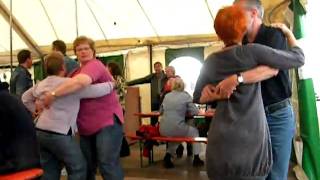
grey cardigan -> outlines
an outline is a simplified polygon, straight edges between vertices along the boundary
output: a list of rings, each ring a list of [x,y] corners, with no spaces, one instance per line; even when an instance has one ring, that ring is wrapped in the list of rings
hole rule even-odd
[[[208,143],[206,157],[207,172],[210,179],[255,179],[262,178],[267,175],[270,170],[272,162],[272,157],[269,130],[268,129],[261,94],[260,83],[247,84],[239,85],[236,90],[228,100],[218,101],[215,114],[212,120],[208,134]],[[204,64],[196,84],[194,95],[194,100],[199,101],[203,87],[208,84],[216,84],[230,75],[242,72],[253,68],[259,65],[266,65],[280,69],[287,69],[302,66],[304,63],[304,56],[302,50],[297,47],[292,48],[288,51],[282,51],[273,49],[269,47],[257,44],[250,44],[246,45],[230,47],[216,53],[211,54],[207,59]]]
[[[192,103],[192,98],[187,92],[183,91],[182,92],[176,91],[171,91],[170,93],[166,94],[166,95],[160,108],[160,113],[164,115],[160,123],[160,133],[165,136],[182,136],[187,134],[189,130],[189,125],[187,125],[185,120],[186,114],[187,113],[191,114],[189,115],[194,115],[198,114],[199,109],[196,107],[194,103]]]
[[[44,108],[43,112],[41,113],[37,123],[36,127],[43,130],[47,130],[63,134],[67,134],[71,127],[73,133],[77,130],[76,125],[76,121],[80,106],[80,99],[85,98],[94,98],[103,96],[112,92],[113,88],[111,81],[106,83],[102,83],[91,85],[85,88],[65,96],[57,98],[50,107],[49,109]],[[22,97],[23,102],[29,111],[34,112],[35,108],[35,102],[36,98],[40,99],[42,94],[48,91],[51,91],[70,78],[66,78],[57,76],[50,76],[45,79],[24,93]]]

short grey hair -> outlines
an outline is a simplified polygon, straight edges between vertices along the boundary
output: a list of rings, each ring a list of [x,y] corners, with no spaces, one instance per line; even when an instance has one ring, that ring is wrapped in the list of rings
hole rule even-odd
[[[259,14],[260,19],[263,19],[264,13],[264,9],[262,5],[261,0],[235,0],[233,4],[240,3],[238,2],[244,1],[245,5],[245,8],[252,9],[252,8],[256,8]]]
[[[175,74],[175,68],[172,66],[167,66],[166,69],[171,69],[174,74]]]
[[[172,86],[172,90],[179,91],[181,92],[184,91],[185,85],[182,79],[178,77],[174,78],[174,80]]]

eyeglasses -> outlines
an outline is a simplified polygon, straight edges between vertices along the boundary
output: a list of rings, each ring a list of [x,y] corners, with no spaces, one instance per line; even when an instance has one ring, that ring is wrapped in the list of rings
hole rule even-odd
[[[76,50],[77,52],[82,51],[88,51],[92,49],[89,47],[84,47],[82,48],[76,48]]]

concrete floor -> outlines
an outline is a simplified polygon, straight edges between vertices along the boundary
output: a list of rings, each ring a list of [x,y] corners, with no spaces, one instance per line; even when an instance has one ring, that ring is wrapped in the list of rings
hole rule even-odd
[[[174,162],[175,168],[171,169],[166,169],[163,167],[162,160],[164,156],[166,147],[165,144],[163,144],[154,148],[154,162],[149,166],[147,158],[143,158],[144,167],[142,169],[140,166],[139,147],[138,143],[135,144],[130,146],[130,156],[122,158],[121,157],[121,161],[125,176],[125,180],[185,180],[208,180],[207,173],[206,175],[205,167],[194,168],[192,165],[192,158],[188,158],[185,154],[182,159],[175,159]],[[96,175],[96,180],[102,180],[102,177],[100,175]],[[67,180],[66,176],[61,176],[61,180]],[[202,160],[204,158],[204,153],[200,154]],[[205,145],[203,145],[203,150],[205,150]]]
[[[203,167],[194,168],[192,165],[192,158],[188,158],[185,154],[182,159],[174,159],[173,164],[174,162],[175,168],[171,169],[164,169],[162,160],[164,156],[166,146],[163,144],[154,148],[154,163],[149,166],[147,158],[144,158],[144,167],[140,169],[140,164],[138,144],[131,146],[131,155],[128,157],[122,158],[122,163],[125,173],[126,177],[146,178],[151,179],[165,179],[184,180],[186,179],[208,180],[204,165]],[[200,154],[201,159],[204,159],[204,153]],[[203,150],[206,148],[203,144]],[[185,152],[186,154],[186,149]]]
[[[163,166],[162,161],[165,151],[165,145],[161,145],[154,148],[154,164],[148,165],[147,158],[143,158],[145,167],[141,168],[140,169],[139,148],[138,144],[134,145],[130,146],[131,154],[129,157],[122,158],[121,160],[125,175],[125,180],[208,180],[207,173],[206,175],[205,167],[195,168],[192,165],[192,158],[188,158],[185,154],[182,159],[175,159],[174,162],[175,168],[171,169],[165,169]],[[297,180],[294,175],[292,168],[289,173],[288,180]],[[98,180],[102,180],[101,176],[98,175],[96,179]],[[201,159],[204,159],[204,153],[200,154]],[[205,149],[205,145],[203,145],[203,150]],[[66,179],[64,176],[60,179]]]
[[[162,160],[164,156],[165,150],[165,145],[161,145],[154,148],[154,164],[148,165],[147,158],[144,158],[144,167],[140,168],[139,152],[138,143],[130,147],[131,153],[129,157],[122,158],[122,164],[125,172],[126,180],[144,179],[147,180],[165,180],[163,179],[170,180],[208,180],[206,172],[205,167],[197,168],[192,167],[192,158],[188,158],[185,154],[181,159],[174,159],[175,168],[171,169],[166,169],[163,167]],[[288,180],[297,180],[294,175],[291,167],[290,170]],[[204,153],[200,153],[201,159],[204,159]],[[202,146],[204,152],[205,148],[205,145]]]

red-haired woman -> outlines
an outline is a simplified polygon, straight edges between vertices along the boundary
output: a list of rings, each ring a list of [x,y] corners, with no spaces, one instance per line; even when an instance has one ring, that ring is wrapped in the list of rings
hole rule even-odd
[[[217,105],[215,115],[212,121],[208,135],[208,144],[206,154],[206,158],[207,172],[210,179],[221,180],[234,180],[241,179],[260,180],[264,179],[270,170],[272,163],[272,157],[270,139],[268,128],[261,95],[260,83],[246,84],[242,84],[240,72],[250,69],[259,65],[265,65],[279,69],[287,69],[302,66],[304,63],[304,56],[302,50],[296,46],[296,40],[290,30],[284,25],[276,25],[281,29],[288,39],[288,43],[291,48],[287,51],[276,50],[263,45],[255,44],[242,45],[241,43],[247,29],[247,25],[251,23],[250,16],[247,16],[245,11],[236,6],[229,6],[219,10],[215,19],[214,26],[216,32],[220,39],[224,42],[225,46],[221,51],[211,54],[205,62],[202,69],[197,82],[194,94],[194,100],[198,102],[204,103],[212,101],[217,101]],[[207,84],[217,85],[219,82],[232,74],[238,74],[238,86],[234,93],[229,97],[224,97],[217,91],[202,91]]]

